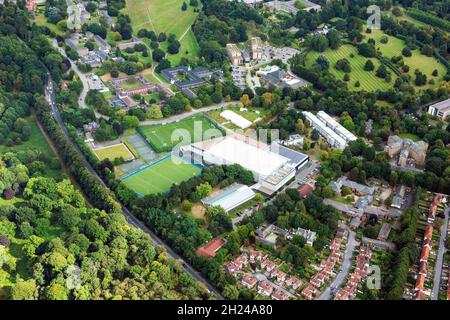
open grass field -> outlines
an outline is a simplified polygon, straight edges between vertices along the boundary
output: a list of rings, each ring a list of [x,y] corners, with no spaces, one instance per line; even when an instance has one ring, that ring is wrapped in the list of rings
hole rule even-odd
[[[49,156],[53,159],[57,159],[57,157],[53,151],[42,133],[39,128],[34,117],[28,117],[26,119],[31,128],[31,132],[30,139],[18,145],[8,146],[0,144],[0,154],[8,152],[25,152],[29,150],[41,153]],[[63,172],[58,169],[52,169],[49,165],[43,173],[47,176],[59,179],[63,177]]]
[[[131,17],[133,28],[135,32],[143,28],[154,31],[158,34],[164,31],[167,35],[174,34],[181,44],[180,52],[176,55],[167,55],[172,64],[177,64],[182,57],[195,58],[199,49],[198,44],[193,33],[190,28],[198,15],[190,5],[186,11],[181,10],[184,0],[126,0],[126,6],[123,11]],[[162,44],[162,49],[166,49],[167,43]]]
[[[201,173],[201,169],[179,158],[174,159],[170,156],[161,159],[147,167],[143,169],[125,177],[122,182],[139,195],[144,195],[160,193],[167,191],[173,185],[189,179]]]
[[[132,154],[125,144],[122,143],[118,144],[93,150],[99,159],[99,160],[103,160],[107,158],[111,160],[122,157],[125,160],[134,158],[133,154]]]
[[[164,152],[169,152],[175,146],[181,142],[180,133],[183,134],[188,133],[190,137],[186,143],[202,141],[206,130],[211,129],[217,129],[215,124],[204,116],[200,114],[199,115],[195,115],[179,121],[170,123],[169,124],[144,126],[138,128],[139,133],[146,139],[155,151],[159,153]],[[175,131],[179,129],[184,131]]]
[[[219,115],[225,110],[230,110],[238,114],[249,121],[253,123],[257,120],[261,121],[266,118],[269,114],[267,110],[263,109],[248,108],[248,111],[240,111],[240,108],[234,104],[230,104],[230,105],[221,109],[209,111],[207,114],[209,117],[218,123],[223,124],[227,127],[231,129],[235,129],[239,128],[231,123],[224,124],[229,120],[224,119]]]
[[[42,6],[38,8],[36,13],[34,22],[38,25],[47,27],[57,35],[63,35],[64,33],[64,31],[62,30],[56,25],[48,22],[47,19],[44,14],[44,9]]]
[[[335,68],[336,62],[341,59],[347,58],[351,64],[352,69],[350,73],[350,80],[348,83],[350,90],[360,90],[375,91],[378,89],[385,90],[390,88],[396,79],[395,75],[393,75],[391,83],[387,83],[384,79],[379,78],[375,76],[375,71],[379,67],[380,63],[376,58],[371,59],[375,66],[375,70],[370,72],[364,70],[364,66],[367,60],[368,59],[358,54],[357,49],[350,45],[344,45],[336,50],[332,50],[330,49],[322,53],[316,52],[311,52],[308,54],[307,61],[308,65],[312,65],[316,60],[318,56],[323,55],[327,57],[330,63],[330,72],[336,76],[337,78],[342,80],[345,74],[343,71],[337,70]],[[361,85],[358,89],[354,85],[357,80]],[[354,57],[350,57],[353,53]]]
[[[419,50],[414,50],[411,57],[403,57],[405,64],[410,66],[409,74],[414,77],[414,72],[417,68],[426,75],[428,80],[433,79],[436,81],[435,85],[428,85],[419,88],[438,87],[443,79],[443,78],[446,73],[446,67],[443,65],[433,57],[429,57],[425,55],[421,54]],[[401,53],[405,45],[404,41],[396,37],[388,36],[381,30],[373,30],[372,33],[367,35],[367,39],[372,38],[376,41],[376,47],[381,49],[383,56],[390,57],[402,55]],[[387,36],[389,40],[386,44],[381,43],[380,40],[382,36]],[[432,74],[434,70],[438,70],[438,76],[433,78]]]

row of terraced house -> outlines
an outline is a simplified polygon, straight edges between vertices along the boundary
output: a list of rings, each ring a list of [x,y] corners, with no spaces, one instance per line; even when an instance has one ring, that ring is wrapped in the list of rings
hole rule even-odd
[[[428,261],[432,248],[433,243],[432,239],[433,231],[433,224],[435,219],[436,213],[438,206],[444,198],[443,195],[436,195],[433,199],[430,205],[429,210],[427,222],[430,224],[426,227],[423,241],[422,248],[419,260],[419,270],[416,281],[415,287],[414,300],[424,300],[426,296],[430,294],[429,290],[425,289],[425,283],[427,279],[428,271]]]
[[[329,247],[331,251],[328,257],[321,261],[319,269],[320,271],[314,275],[311,279],[309,283],[302,291],[302,296],[308,300],[312,300],[319,293],[320,289],[325,283],[331,279],[334,274],[334,270],[335,266],[341,262],[342,255],[341,250],[341,246],[343,243],[344,235],[347,233],[341,229],[336,235],[334,239],[331,242]]]
[[[288,275],[284,272],[280,270],[278,265],[270,260],[268,256],[259,251],[251,251],[248,253],[243,253],[227,264],[226,268],[227,272],[235,277],[242,275],[241,284],[248,289],[256,289],[259,294],[263,296],[269,296],[275,300],[288,300],[289,296],[285,291],[275,288],[274,283],[266,280],[260,280],[254,275],[245,271],[244,268],[250,264],[257,271],[261,271],[269,278],[273,279],[277,285],[286,291],[290,289],[295,290],[302,286],[303,282],[293,275]],[[260,266],[260,270],[255,266],[258,262]]]
[[[366,245],[360,246],[358,254],[356,258],[356,265],[354,270],[347,279],[345,286],[338,291],[335,296],[335,300],[351,300],[356,296],[357,290],[360,284],[367,278],[368,274],[369,264],[372,254],[368,246]]]

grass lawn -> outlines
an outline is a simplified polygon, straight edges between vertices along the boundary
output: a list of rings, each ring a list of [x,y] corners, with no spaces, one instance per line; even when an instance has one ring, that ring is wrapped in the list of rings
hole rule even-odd
[[[189,163],[185,162],[179,158],[176,159],[177,163],[169,156],[154,163],[145,169],[128,176],[123,179],[124,184],[140,195],[144,195],[160,193],[167,191],[173,185],[189,179],[201,173],[201,169]]]
[[[29,150],[37,151],[38,152],[49,155],[53,158],[56,158],[56,156],[37,125],[35,121],[34,117],[29,117],[25,119],[28,121],[31,128],[31,135],[29,140],[22,143],[18,145],[15,145],[10,147],[0,144],[0,153],[13,152],[25,152]],[[48,167],[45,173],[46,176],[55,178],[57,179],[62,177],[62,170],[54,170]]]
[[[173,55],[167,54],[167,58],[171,63],[171,65],[175,66],[179,64],[181,59],[184,58],[191,59],[189,60],[196,59],[198,56],[199,50],[199,46],[196,38],[192,30],[189,30],[180,42],[181,46],[178,54]],[[165,42],[160,46],[163,50],[167,51],[167,42]]]
[[[370,72],[364,70],[364,65],[368,59],[358,54],[357,49],[351,45],[344,45],[336,50],[332,50],[330,49],[322,53],[316,52],[309,52],[307,60],[308,65],[312,65],[316,60],[318,56],[323,55],[327,57],[330,63],[330,72],[336,76],[337,78],[342,80],[345,74],[343,71],[335,69],[336,62],[341,59],[347,58],[351,65],[350,80],[348,84],[350,90],[359,90],[376,91],[377,89],[386,90],[390,88],[394,82],[396,77],[393,73],[391,83],[387,83],[384,79],[379,78],[375,76],[375,71],[379,67],[380,63],[377,59],[373,58],[371,59],[375,66],[375,70]],[[358,89],[354,85],[357,80],[361,85]],[[355,57],[351,57],[352,53]]]
[[[198,14],[194,12],[194,8],[188,5],[188,9],[182,12],[181,8],[184,0],[126,0],[126,6],[123,11],[129,15],[131,19],[133,28],[136,34],[142,28],[155,31],[158,34],[164,31],[167,35],[174,34],[181,44],[180,52],[175,55],[167,55],[173,65],[177,65],[182,57],[193,58],[197,56],[199,49],[198,44],[193,33],[190,29]],[[167,41],[161,44],[162,49],[166,51]]]
[[[446,73],[446,68],[433,57],[429,57],[425,55],[421,54],[419,50],[414,50],[411,57],[403,57],[405,64],[411,67],[409,73],[414,79],[414,72],[417,68],[426,75],[428,80],[434,79],[436,83],[433,85],[428,85],[420,87],[416,87],[422,89],[438,87],[442,81],[444,76]],[[384,57],[390,57],[402,55],[401,53],[405,45],[404,41],[398,38],[386,35],[382,30],[373,30],[371,34],[366,34],[367,39],[372,38],[376,41],[376,47],[380,49]],[[386,44],[381,43],[380,40],[382,36],[387,36],[389,40]],[[436,77],[432,76],[433,70],[438,70],[438,76]]]
[[[120,87],[125,90],[129,90],[138,89],[144,86],[143,85],[139,80],[138,80],[132,77],[131,77],[127,79],[127,80],[120,83]]]
[[[97,149],[93,150],[99,159],[99,160],[103,160],[107,158],[111,160],[122,157],[125,160],[134,158],[133,154],[132,154],[125,144],[121,143],[122,144],[118,144],[107,147]]]
[[[169,123],[170,124],[143,126],[138,128],[139,133],[148,141],[155,151],[159,153],[164,152],[168,152],[181,141],[180,135],[175,136],[178,139],[172,139],[172,136],[175,132],[183,134],[185,132],[189,133],[191,139],[187,143],[202,141],[206,130],[211,129],[217,129],[216,125],[202,115],[195,115],[188,118],[175,122]],[[177,129],[182,129],[183,131],[176,132]]]
[[[42,9],[37,9],[37,11],[34,22],[38,25],[47,27],[57,35],[64,35],[64,31],[58,28],[58,26],[54,24],[48,22],[47,19],[44,14],[44,10]]]
[[[135,33],[142,28],[146,28],[150,30],[154,30],[156,33],[165,32],[167,35],[171,33],[175,34],[179,38],[183,35],[186,30],[191,26],[197,17],[197,13],[194,12],[193,7],[189,6],[186,11],[182,11],[181,8],[184,0],[126,0],[126,5],[124,12],[130,16]]]
[[[420,137],[414,134],[404,133],[398,135],[402,138],[403,138],[411,139],[412,141],[416,141],[415,142],[420,140]]]
[[[225,110],[230,110],[238,114],[252,123],[259,118],[264,119],[268,116],[267,110],[261,109],[248,108],[248,112],[242,111],[241,112],[239,107],[231,103],[230,105],[222,109],[214,110],[207,112],[208,116],[218,123],[223,123],[229,121],[219,115]],[[231,124],[226,126],[233,129],[238,127]]]

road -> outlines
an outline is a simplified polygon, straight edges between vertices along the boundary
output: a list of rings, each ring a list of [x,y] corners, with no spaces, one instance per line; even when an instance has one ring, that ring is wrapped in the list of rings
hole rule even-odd
[[[445,218],[443,223],[441,227],[441,231],[439,243],[439,248],[436,259],[435,271],[433,285],[432,295],[431,300],[439,300],[439,294],[440,284],[442,277],[442,270],[444,259],[444,255],[447,250],[445,246],[445,241],[447,237],[450,210],[450,206],[444,211]]]
[[[61,55],[67,59],[70,63],[72,68],[75,72],[79,78],[83,85],[83,87],[78,103],[81,108],[87,108],[85,101],[86,96],[89,88],[88,82],[86,76],[83,74],[74,61],[67,57],[66,53],[64,49],[59,47],[57,42],[54,38],[52,42],[53,47],[57,49]]]
[[[156,245],[164,248],[168,256],[175,260],[180,261],[183,269],[186,272],[192,276],[199,282],[203,284],[210,292],[215,294],[218,299],[223,299],[222,295],[197,271],[185,261],[176,253],[143,223],[132,214],[126,207],[122,206],[121,209],[128,223],[133,226],[140,229],[149,235],[152,242]],[[45,91],[45,95],[51,107],[53,116],[56,122],[57,122],[63,133],[80,155],[85,158],[78,145],[71,140],[66,127],[56,106],[55,93],[53,82],[49,73],[48,72],[49,81]],[[100,184],[106,188],[108,188],[107,186],[90,164],[86,160],[86,169],[98,180]]]
[[[328,300],[334,295],[334,291],[342,286],[345,280],[349,273],[352,266],[352,261],[355,249],[359,244],[355,237],[355,232],[349,229],[349,234],[346,246],[346,249],[340,271],[335,278],[328,288],[319,296],[317,300]]]
[[[159,120],[149,120],[140,122],[140,126],[147,125],[156,125],[169,123],[178,121],[189,117],[196,114],[215,110],[220,109],[234,103],[238,103],[238,101],[232,101],[230,102],[224,102],[214,105],[197,109],[193,109],[189,111]]]
[[[256,277],[258,281],[266,281],[272,284],[276,290],[278,290],[284,292],[288,297],[292,297],[293,295],[288,291],[267,278],[267,276],[260,272],[255,272],[251,274]]]

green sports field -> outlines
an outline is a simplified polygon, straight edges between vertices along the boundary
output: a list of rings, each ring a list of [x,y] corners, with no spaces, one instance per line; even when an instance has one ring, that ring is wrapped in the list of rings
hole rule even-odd
[[[108,158],[111,160],[122,157],[125,160],[134,158],[133,154],[130,151],[123,143],[119,143],[121,144],[118,144],[102,148],[96,149],[94,151],[98,158],[101,160]]]
[[[203,140],[206,130],[211,129],[217,129],[214,123],[202,115],[195,115],[188,118],[181,120],[180,121],[162,125],[155,125],[143,126],[138,128],[139,133],[146,139],[155,151],[159,153],[171,151],[173,147],[180,143],[181,137],[178,133],[189,133],[190,139],[187,143],[197,142]],[[182,130],[175,131],[180,128]]]
[[[183,181],[187,180],[200,173],[201,169],[176,157],[179,163],[175,163],[171,157],[167,157],[153,164],[147,168],[130,176],[126,177],[121,181],[135,192],[141,195],[155,194],[164,192],[170,189],[173,184],[177,184]]]
[[[358,54],[357,49],[351,45],[344,45],[336,50],[332,50],[330,49],[322,53],[316,52],[311,52],[308,54],[307,61],[308,65],[312,65],[316,60],[318,56],[323,55],[327,57],[330,63],[330,72],[335,75],[338,79],[342,80],[345,74],[343,71],[335,69],[336,62],[341,59],[347,58],[351,65],[350,80],[348,83],[349,90],[360,90],[375,91],[378,89],[385,90],[390,88],[394,82],[396,78],[395,74],[392,74],[392,79],[391,83],[387,83],[384,79],[379,78],[375,76],[375,71],[379,67],[380,63],[377,59],[373,58],[371,59],[375,66],[375,70],[370,72],[364,70],[364,65],[368,59]],[[361,85],[358,89],[354,85],[357,80]],[[350,57],[353,53],[354,57]]]

